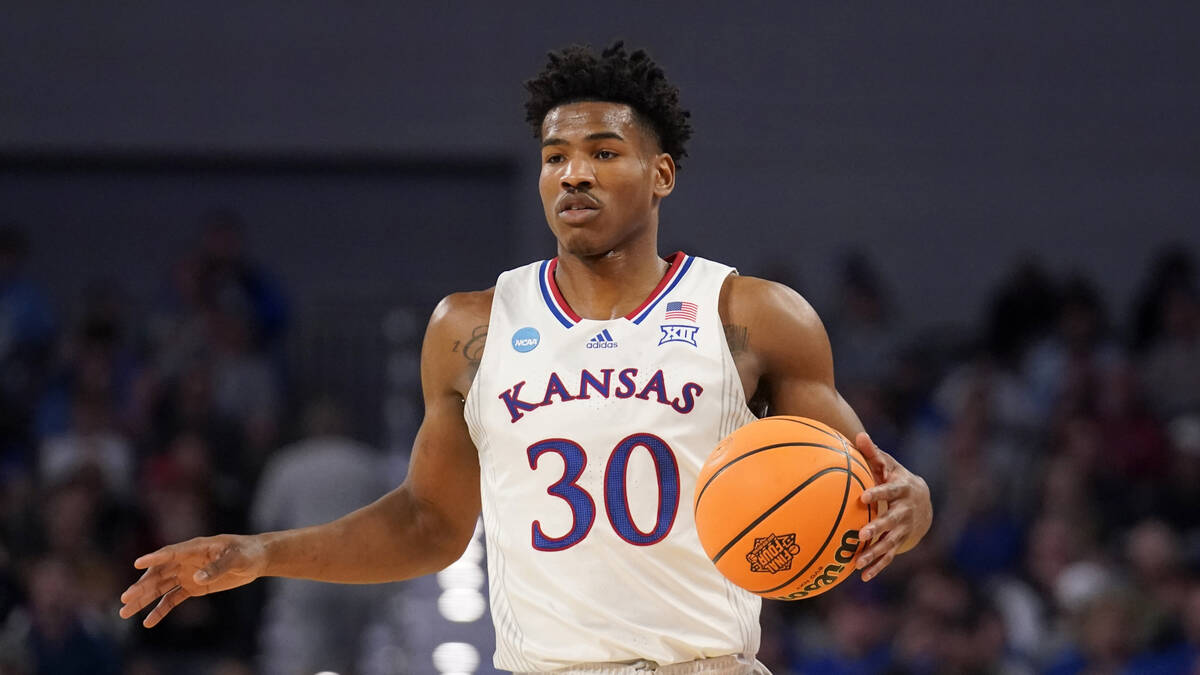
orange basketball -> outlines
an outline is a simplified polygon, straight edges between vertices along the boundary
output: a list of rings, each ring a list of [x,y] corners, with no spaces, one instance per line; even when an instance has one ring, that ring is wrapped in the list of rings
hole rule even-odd
[[[876,484],[867,463],[850,440],[821,422],[801,417],[777,416],[754,421],[734,431],[719,444],[701,469],[695,491],[694,508],[696,526],[702,546],[719,571],[737,585],[763,597],[784,600],[812,597],[828,590],[851,574],[855,557],[862,548],[857,532],[874,517],[874,507],[862,504],[860,494]]]

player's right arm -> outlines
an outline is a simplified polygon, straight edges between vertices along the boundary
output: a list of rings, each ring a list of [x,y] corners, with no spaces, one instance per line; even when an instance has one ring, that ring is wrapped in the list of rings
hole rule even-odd
[[[376,583],[407,579],[440,570],[459,557],[472,536],[480,509],[478,456],[463,416],[463,404],[477,365],[490,311],[492,291],[449,295],[434,311],[422,346],[421,375],[426,414],[416,436],[408,476],[401,485],[377,501],[328,524],[256,535],[223,535],[199,538],[167,546],[137,559],[134,567],[147,571],[121,595],[120,617],[131,617],[157,599],[159,603],[143,622],[147,628],[155,625],[183,600],[240,586],[266,575],[346,583]]]

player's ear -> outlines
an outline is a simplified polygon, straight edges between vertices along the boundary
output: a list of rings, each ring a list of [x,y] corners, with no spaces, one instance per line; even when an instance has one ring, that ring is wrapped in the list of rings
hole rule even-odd
[[[660,153],[655,158],[654,194],[659,198],[665,197],[673,191],[675,183],[676,167],[673,159],[670,154],[664,153]]]

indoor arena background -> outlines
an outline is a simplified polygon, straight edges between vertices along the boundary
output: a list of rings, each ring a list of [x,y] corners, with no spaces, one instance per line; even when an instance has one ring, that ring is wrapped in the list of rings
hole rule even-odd
[[[480,546],[440,576],[374,589],[273,581],[185,604],[153,631],[116,617],[118,593],[136,577],[132,559],[162,543],[219,531],[252,531],[324,521],[367,502],[401,480],[419,410],[417,352],[427,315],[445,293],[489,287],[499,271],[554,254],[536,191],[538,149],[524,120],[522,81],[541,69],[546,51],[577,41],[601,47],[617,37],[649,50],[680,88],[696,131],[675,192],[662,207],[661,251],[682,249],[796,286],[819,310],[831,335],[840,387],[879,444],[929,480],[937,517],[927,541],[869,585],[853,581],[815,601],[764,604],[762,660],[777,673],[956,673],[1195,672],[1200,646],[1200,49],[1197,3],[746,3],[719,11],[694,4],[330,3],[300,2],[4,3],[0,34],[0,674],[489,673],[492,643]]]

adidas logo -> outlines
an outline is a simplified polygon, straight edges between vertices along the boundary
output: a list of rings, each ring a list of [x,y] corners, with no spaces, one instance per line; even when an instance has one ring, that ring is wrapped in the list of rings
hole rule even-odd
[[[591,349],[605,349],[618,347],[618,343],[614,340],[608,330],[606,329],[597,334],[586,343],[586,348]]]

